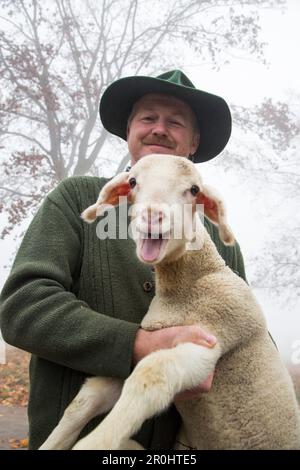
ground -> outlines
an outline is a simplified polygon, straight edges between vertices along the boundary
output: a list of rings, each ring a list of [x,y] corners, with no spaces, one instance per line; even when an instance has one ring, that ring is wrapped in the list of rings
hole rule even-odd
[[[0,405],[0,450],[17,449],[26,449],[28,442],[27,438],[28,430],[27,412],[26,408],[18,405]]]
[[[0,364],[0,450],[9,449],[27,449],[28,424],[27,417],[28,391],[28,374],[29,354],[25,352],[7,345],[6,354],[6,364]],[[294,382],[298,400],[300,404],[300,365],[289,368]]]
[[[26,449],[27,445],[28,426],[27,415],[28,393],[28,374],[29,354],[13,347],[7,345],[6,350],[6,364],[0,364],[0,450],[9,449]]]

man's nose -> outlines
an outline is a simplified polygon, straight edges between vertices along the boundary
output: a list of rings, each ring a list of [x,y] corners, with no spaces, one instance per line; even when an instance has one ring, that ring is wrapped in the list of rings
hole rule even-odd
[[[161,136],[162,135],[167,135],[167,127],[165,122],[163,121],[158,121],[156,122],[155,122],[152,128],[152,134],[155,135]]]

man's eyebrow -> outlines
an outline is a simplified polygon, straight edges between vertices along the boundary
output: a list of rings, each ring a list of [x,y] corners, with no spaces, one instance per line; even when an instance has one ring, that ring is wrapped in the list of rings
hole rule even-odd
[[[148,111],[156,112],[155,108],[151,107],[151,104],[150,106],[142,107],[141,109],[137,110],[137,113]],[[184,118],[184,114],[182,112],[178,111],[174,111],[174,113],[171,109],[171,114],[174,116],[178,116]]]
[[[153,107],[152,109],[151,106],[142,106],[141,108],[136,111],[138,113],[146,111],[154,111]]]
[[[177,112],[172,113],[173,115],[174,116],[178,116],[184,118],[185,117],[184,114],[179,111]]]

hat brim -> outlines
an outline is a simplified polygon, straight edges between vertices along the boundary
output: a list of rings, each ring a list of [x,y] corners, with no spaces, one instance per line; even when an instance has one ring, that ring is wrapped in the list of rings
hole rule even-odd
[[[231,114],[228,106],[224,99],[216,95],[212,94],[193,88],[175,84],[162,79],[152,77],[140,76],[133,76],[120,79],[111,84],[106,90],[103,95],[100,104],[100,117],[103,125],[109,132],[127,140],[127,122],[134,103],[143,96],[150,93],[160,93],[169,94],[178,98],[187,103],[194,110],[199,124],[200,134],[200,143],[194,155],[194,162],[205,162],[217,156],[225,147],[230,137],[231,131]]]

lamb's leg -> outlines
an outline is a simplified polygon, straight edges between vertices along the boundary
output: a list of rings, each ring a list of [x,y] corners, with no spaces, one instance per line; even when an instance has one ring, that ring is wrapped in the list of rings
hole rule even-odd
[[[106,418],[92,432],[77,443],[72,449],[78,450],[91,449],[99,450],[104,449],[117,449],[124,446],[124,444],[133,434],[137,432],[145,420],[162,411],[168,407],[176,394],[186,389],[193,388],[204,380],[213,370],[220,354],[220,349],[218,345],[210,349],[190,343],[180,344],[174,348],[157,351],[145,357],[136,367],[129,378],[125,382],[120,399]]]
[[[145,450],[145,448],[140,445],[137,441],[131,439],[127,441],[125,441],[123,442],[122,447],[118,448],[118,450]]]
[[[120,396],[123,384],[122,380],[115,378],[94,377],[88,379],[84,384],[75,398],[66,409],[63,416],[58,424],[47,439],[40,448],[40,450],[63,450],[71,448],[84,426],[94,417],[110,410],[114,405]]]

